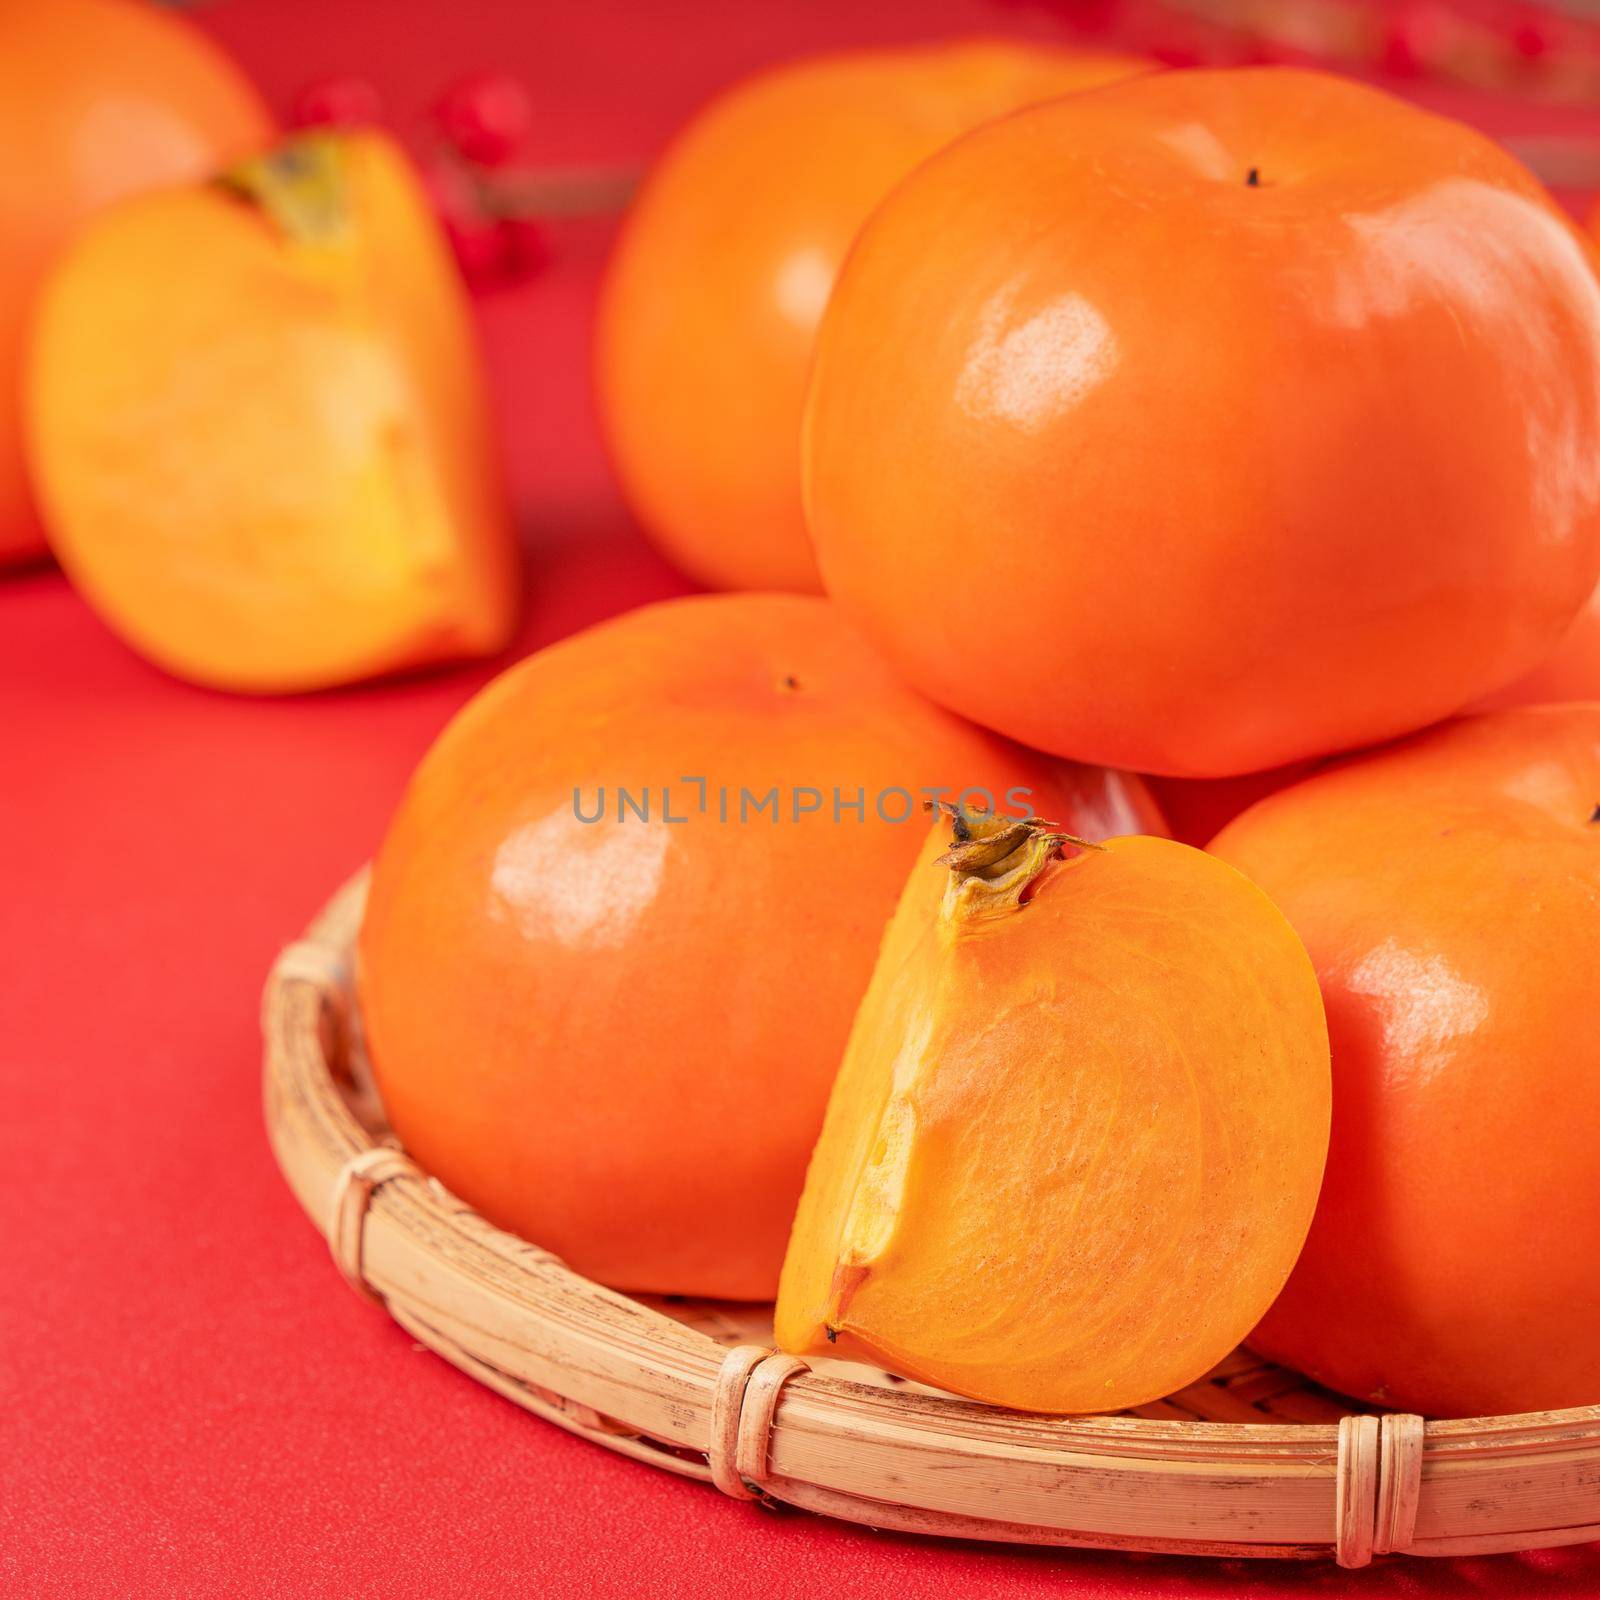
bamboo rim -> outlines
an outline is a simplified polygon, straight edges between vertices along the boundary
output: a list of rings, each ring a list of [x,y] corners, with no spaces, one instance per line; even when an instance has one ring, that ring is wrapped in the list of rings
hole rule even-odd
[[[352,951],[365,897],[365,873],[349,881],[274,966],[263,999],[265,1119],[274,1154],[293,1193],[326,1238],[341,1272],[419,1341],[500,1394],[561,1427],[639,1461],[711,1483],[735,1498],[778,1502],[882,1529],[982,1540],[1196,1555],[1323,1559],[1360,1567],[1383,1553],[1460,1556],[1566,1545],[1600,1538],[1600,1407],[1432,1422],[1411,1415],[1337,1415],[1342,1403],[1243,1352],[1193,1389],[1136,1415],[1043,1419],[904,1386],[886,1387],[810,1367],[759,1342],[733,1345],[689,1324],[715,1325],[716,1313],[661,1309],[587,1281],[544,1250],[496,1229],[425,1174],[379,1130],[375,1104],[360,1077],[360,1022],[351,987]],[[1270,1416],[1270,1421],[1190,1420],[1195,1415]]]

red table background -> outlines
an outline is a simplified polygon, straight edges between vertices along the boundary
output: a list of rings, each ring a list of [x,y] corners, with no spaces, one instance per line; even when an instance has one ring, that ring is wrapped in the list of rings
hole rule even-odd
[[[224,1595],[830,1596],[1441,1594],[1600,1595],[1600,1547],[1367,1571],[941,1545],[759,1510],[611,1455],[533,1419],[446,1366],[344,1288],[271,1164],[258,1107],[257,991],[274,952],[374,845],[412,763],[490,667],[296,700],[235,700],[170,682],[112,641],[53,571],[0,582],[0,1590],[6,1597]],[[979,31],[1061,33],[1048,9],[955,0],[879,4],[522,6],[479,0],[218,0],[195,16],[239,54],[280,109],[310,77],[355,69],[376,81],[404,127],[455,74],[492,64],[525,78],[540,105],[535,153],[556,162],[643,157],[710,91],[757,63],[821,44]],[[609,483],[586,382],[590,311],[609,224],[567,226],[544,274],[481,305],[515,492],[531,552],[529,613],[515,655],[615,611],[686,588],[641,541]],[[1474,112],[1498,133],[1571,130],[1574,117],[1474,100]]]

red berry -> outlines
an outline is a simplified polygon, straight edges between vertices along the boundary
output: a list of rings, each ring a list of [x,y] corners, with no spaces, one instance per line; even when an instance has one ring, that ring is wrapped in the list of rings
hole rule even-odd
[[[484,166],[502,166],[515,154],[533,125],[532,102],[523,84],[503,73],[484,72],[465,78],[444,93],[434,107],[433,117],[445,140],[466,159]]]
[[[1530,11],[1517,18],[1511,32],[1511,40],[1516,53],[1523,59],[1529,61],[1540,61],[1550,54],[1554,46],[1551,29],[1545,19],[1537,13]]]
[[[377,89],[367,80],[350,75],[314,81],[302,88],[295,97],[290,110],[290,126],[303,128],[321,126],[356,127],[375,124],[382,119],[382,104]]]

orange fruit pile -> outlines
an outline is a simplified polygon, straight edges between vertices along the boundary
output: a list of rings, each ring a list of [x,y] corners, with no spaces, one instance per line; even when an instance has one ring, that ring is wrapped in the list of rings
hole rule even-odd
[[[450,725],[418,770],[378,858],[360,948],[361,999],[379,1086],[403,1143],[454,1192],[584,1271],[625,1289],[770,1299],[822,1110],[883,930],[921,841],[921,792],[985,787],[994,805],[1026,803],[1103,838],[1154,824],[1155,814],[1137,781],[1037,756],[945,713],[901,684],[836,610],[817,597],[733,596],[684,599],[643,609],[546,650],[501,677]]]
[[[415,1158],[481,1212],[622,1290],[776,1300],[784,1347],[853,1356],[991,1403],[1060,1412],[1138,1405],[1196,1380],[1240,1340],[1372,1404],[1444,1415],[1600,1402],[1600,1069],[1587,1012],[1600,966],[1600,288],[1592,245],[1518,162],[1484,137],[1365,87],[1297,69],[1159,73],[1140,61],[986,42],[841,54],[762,73],[703,111],[659,162],[623,227],[602,295],[594,377],[621,486],[660,547],[708,586],[827,592],[696,597],[621,617],[513,666],[456,716],[415,774],[377,859],[358,952],[362,1020],[389,1120]],[[35,503],[66,573],[118,634],[175,675],[240,692],[308,690],[503,647],[521,587],[465,291],[404,154],[376,131],[277,142],[249,85],[181,22],[118,0],[0,3],[0,134],[26,155],[0,187],[0,370],[23,415],[0,404],[0,560],[36,551]]]
[[[1600,290],[1592,248],[1518,162],[1478,134],[1362,87],[1298,70],[1132,74],[1030,105],[1059,62],[969,50],[828,60],[752,80],[703,116],[662,161],[623,232],[602,310],[596,381],[621,476],[651,534],[692,573],[719,586],[825,586],[828,600],[739,595],[656,608],[550,649],[469,705],[423,764],[378,860],[361,948],[361,993],[381,1091],[402,1139],[456,1191],[598,1278],[625,1289],[767,1297],[785,1349],[850,1356],[992,1403],[1059,1412],[1137,1405],[1194,1381],[1241,1340],[1373,1404],[1446,1415],[1600,1400],[1600,1076],[1584,1014],[1600,947]],[[695,773],[715,793],[879,793],[953,766],[933,831],[798,811],[778,826],[715,806],[664,817],[665,789]],[[1118,768],[1153,774],[1181,844]],[[1576,704],[1441,718],[1547,698]],[[653,818],[619,798],[662,790]]]

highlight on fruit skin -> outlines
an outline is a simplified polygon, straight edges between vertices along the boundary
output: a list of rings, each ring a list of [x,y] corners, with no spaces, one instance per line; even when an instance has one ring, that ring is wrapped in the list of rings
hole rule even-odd
[[[826,1098],[889,917],[924,832],[912,792],[924,785],[986,785],[998,809],[1012,787],[1094,837],[1160,825],[1137,779],[1039,757],[942,712],[905,687],[829,603],[811,596],[695,596],[644,608],[545,649],[502,674],[455,718],[419,766],[377,858],[359,945],[357,981],[375,1077],[393,1128],[420,1164],[493,1221],[553,1251],[576,1270],[618,1289],[770,1301]]]
[[[1267,897],[1231,867],[1185,845],[1136,835],[1088,848],[1048,824],[959,815],[937,822],[905,887],[844,1055],[785,1258],[774,1325],[782,1349],[853,1357],[990,1404],[1055,1413],[1110,1411],[1153,1400],[1199,1378],[1248,1334],[1287,1277],[1311,1219],[1328,1141],[1329,1047],[1315,976],[1301,943]]]
[[[28,372],[29,450],[54,549],[75,585],[117,634],[159,666],[197,683],[244,692],[307,691],[452,658],[491,654],[509,642],[520,600],[518,553],[495,452],[479,355],[461,283],[420,187],[399,148],[377,131],[305,134],[210,181],[131,200],[92,221],[54,270],[41,297]]]
[[[169,8],[136,0],[0,0],[0,144],[5,168],[0,187],[0,459],[0,566],[38,558],[47,546],[26,475],[21,414],[21,379],[27,323],[34,295],[52,256],[76,226],[98,208],[142,190],[198,179],[271,143],[274,123],[250,80],[207,36]]]
[[[838,268],[864,220],[892,185],[950,139],[1020,106],[1087,89],[1151,68],[1149,60],[1004,40],[976,39],[832,53],[773,67],[742,81],[696,114],[652,169],[624,224],[603,285],[595,346],[598,406],[617,474],[639,520],[669,560],[715,589],[821,591],[801,506],[798,432],[815,332]]]
[[[1600,1397],[1600,1041],[1593,1020],[1600,973],[1600,700],[1467,717],[1333,767],[1256,804],[1214,839],[1211,849],[1261,883],[1300,933],[1316,965],[1327,1006],[1333,1061],[1333,1134],[1320,1204],[1299,1262],[1251,1345],[1331,1387],[1388,1408],[1447,1418],[1590,1406]]]
[[[1368,87],[1324,74],[1276,67],[1150,74],[1018,112],[948,144],[895,188],[867,221],[841,272],[818,335],[803,429],[805,507],[826,588],[912,682],[948,707],[1035,747],[1169,777],[1221,778],[1371,745],[1449,716],[1537,666],[1600,579],[1600,290],[1591,247],[1532,174],[1491,139]],[[951,574],[972,564],[974,527],[982,527],[981,606]]]

